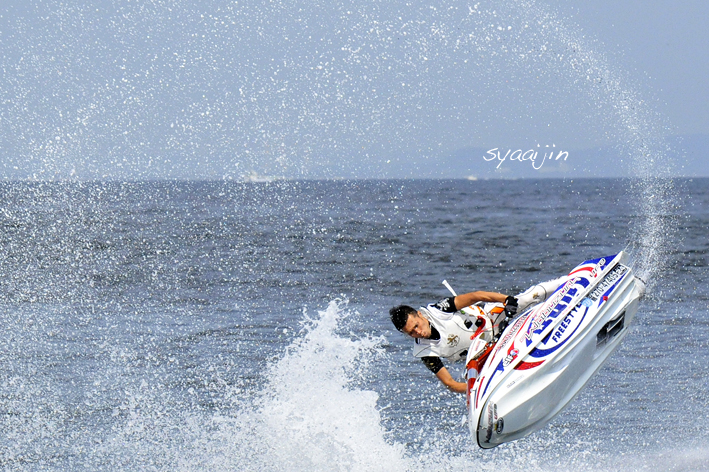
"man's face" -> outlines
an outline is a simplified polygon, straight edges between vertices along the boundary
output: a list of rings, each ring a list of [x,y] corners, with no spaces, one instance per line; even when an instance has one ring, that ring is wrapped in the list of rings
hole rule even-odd
[[[428,338],[431,334],[431,328],[430,323],[419,311],[414,314],[409,314],[407,321],[402,330],[404,333],[414,338]]]

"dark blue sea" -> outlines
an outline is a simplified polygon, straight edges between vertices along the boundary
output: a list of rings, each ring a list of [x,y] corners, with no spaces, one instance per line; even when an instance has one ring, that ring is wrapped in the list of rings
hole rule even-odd
[[[709,178],[666,182],[674,189],[654,215],[643,204],[642,183],[626,180],[448,180],[217,182],[0,183],[0,470],[114,470],[375,471],[439,470],[552,471],[709,470]],[[583,260],[617,253],[627,247],[639,261],[650,289],[622,346],[565,411],[535,435],[489,451],[479,450],[463,422],[465,397],[447,391],[411,352],[412,343],[392,328],[387,311],[394,304],[423,305],[449,295],[441,282],[444,278],[459,292],[482,290],[516,293],[534,283],[564,274]]]

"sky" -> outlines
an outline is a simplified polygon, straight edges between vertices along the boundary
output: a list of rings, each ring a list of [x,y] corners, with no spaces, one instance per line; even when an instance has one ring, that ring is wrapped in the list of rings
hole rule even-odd
[[[453,177],[506,178],[644,176],[649,175],[709,176],[704,150],[709,143],[708,32],[701,21],[709,16],[709,2],[513,1],[344,1],[165,1],[25,2],[6,0],[0,14],[0,175],[7,179],[226,179],[241,180],[253,174],[291,178],[402,178]]]
[[[705,78],[709,75],[709,34],[706,27],[706,20],[709,16],[709,3],[699,1],[676,2],[662,1],[641,2],[637,0],[628,0],[621,2],[602,1],[590,2],[549,1],[549,5],[581,26],[586,32],[602,41],[604,49],[610,52],[618,66],[630,71],[633,77],[649,89],[642,91],[650,98],[654,98],[658,110],[667,117],[671,127],[670,133],[683,134],[709,134],[709,84]]]

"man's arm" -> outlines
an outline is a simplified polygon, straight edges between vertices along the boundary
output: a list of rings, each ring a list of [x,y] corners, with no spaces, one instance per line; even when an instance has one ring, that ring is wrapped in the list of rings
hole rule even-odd
[[[461,382],[456,382],[448,371],[443,365],[442,360],[438,357],[429,356],[421,358],[426,367],[433,372],[436,376],[446,387],[452,391],[460,393],[466,393],[466,384]]]
[[[456,310],[460,310],[463,308],[478,302],[488,302],[505,303],[507,297],[508,296],[500,293],[480,291],[476,291],[456,296],[454,302]]]
[[[445,367],[443,367],[436,373],[436,377],[450,390],[457,393],[466,393],[467,386],[466,383],[460,382],[455,381],[451,375]]]

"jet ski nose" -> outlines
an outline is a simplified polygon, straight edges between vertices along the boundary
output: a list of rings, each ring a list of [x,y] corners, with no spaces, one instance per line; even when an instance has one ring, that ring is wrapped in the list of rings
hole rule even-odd
[[[639,298],[643,298],[645,296],[646,292],[646,283],[640,278],[636,276],[634,277],[635,287],[636,292],[637,290],[638,296]]]

